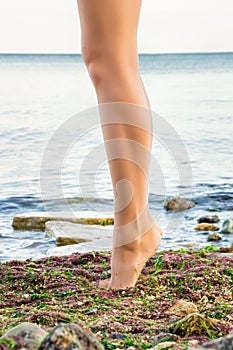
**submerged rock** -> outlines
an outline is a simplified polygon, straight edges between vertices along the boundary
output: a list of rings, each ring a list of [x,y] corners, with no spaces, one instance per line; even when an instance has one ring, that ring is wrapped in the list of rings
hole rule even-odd
[[[46,336],[48,333],[35,324],[26,322],[23,323],[11,329],[3,335],[0,339],[12,339],[16,344],[16,348],[22,348],[30,350],[37,349],[37,348]]]
[[[38,350],[71,350],[69,349],[76,350],[103,350],[104,348],[99,342],[93,334],[86,331],[79,326],[73,323],[67,324],[63,324],[61,323],[53,329],[51,333],[44,339],[40,346]]]
[[[198,312],[197,306],[194,303],[186,301],[187,300],[180,299],[182,300],[178,300],[168,311],[170,313],[174,314],[178,316],[185,316],[194,313]]]
[[[170,331],[183,337],[188,337],[194,335],[203,335],[212,336],[217,330],[217,329],[210,319],[198,313],[193,313],[178,321],[173,325],[170,327]]]
[[[164,206],[166,210],[181,211],[183,211],[191,208],[195,206],[195,203],[191,201],[187,201],[186,199],[179,197],[171,199],[170,199],[166,201],[165,202]]]
[[[104,215],[100,212],[88,211],[78,211],[76,212],[49,212],[51,213],[43,212],[37,212],[29,213],[21,215],[14,217],[12,225],[14,229],[19,230],[40,230],[45,231],[45,223],[48,221],[65,221],[82,224],[97,225],[110,225],[114,224],[114,220],[113,215],[109,214]]]
[[[206,215],[208,216],[204,216],[200,218],[197,220],[199,224],[200,223],[216,223],[220,221],[220,220],[219,216],[215,215],[211,216]]]
[[[46,230],[51,236],[55,237],[57,245],[59,246],[75,244],[93,241],[104,238],[112,238],[113,232],[112,226],[89,225],[80,224],[67,222],[63,221],[50,221],[45,224]]]
[[[94,252],[107,251],[112,250],[112,239],[108,238],[102,238],[104,239],[100,239],[89,242],[86,242],[78,244],[67,245],[55,248],[53,248],[49,249],[46,253],[47,256],[62,256],[69,255],[75,253],[87,253]]]
[[[229,219],[228,219],[224,221],[220,232],[223,233],[229,234],[233,233],[233,220]]]
[[[222,239],[222,236],[217,233],[211,233],[213,234],[209,234],[207,238],[208,241],[218,241]]]
[[[198,224],[195,228],[195,230],[204,231],[218,231],[219,229],[219,227],[217,225],[208,223],[200,223],[202,224]]]

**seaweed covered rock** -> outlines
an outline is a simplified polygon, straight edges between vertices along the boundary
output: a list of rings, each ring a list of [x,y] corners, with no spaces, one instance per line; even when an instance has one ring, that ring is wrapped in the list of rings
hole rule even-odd
[[[170,313],[174,314],[178,316],[185,316],[194,313],[198,312],[197,306],[194,303],[185,301],[186,300],[180,299],[182,300],[178,300],[168,311]]]
[[[179,197],[176,198],[168,199],[164,204],[165,209],[171,211],[183,211],[191,208],[195,206],[195,203],[191,201],[187,201],[186,199]]]
[[[86,331],[82,328],[74,323],[66,324],[61,323],[53,329],[51,333],[44,339],[40,346],[38,350],[62,350],[69,349],[76,350],[103,350],[103,347],[95,337],[94,335]]]
[[[15,349],[20,349],[22,348],[30,350],[36,349],[46,336],[48,333],[35,324],[27,322],[25,322],[11,329],[7,332],[0,338],[0,342],[3,346],[3,349],[8,348],[8,345],[14,348]]]
[[[217,225],[208,223],[200,223],[202,224],[198,224],[195,228],[195,230],[202,231],[218,231],[219,229],[219,227]]]
[[[194,335],[204,335],[211,336],[216,333],[217,329],[213,323],[210,319],[198,313],[193,313],[178,321],[173,325],[170,327],[170,331],[173,333],[180,335],[182,337],[186,337]]]

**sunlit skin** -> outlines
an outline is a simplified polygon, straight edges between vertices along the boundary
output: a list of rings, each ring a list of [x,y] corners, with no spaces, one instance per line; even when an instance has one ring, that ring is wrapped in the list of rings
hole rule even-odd
[[[118,139],[120,148],[121,138],[135,141],[150,153],[152,144],[152,124],[149,100],[139,72],[137,41],[137,32],[141,6],[141,0],[129,0],[125,1],[113,0],[78,0],[78,5],[81,27],[82,55],[95,89],[99,105],[107,103],[124,103],[144,107],[138,113],[142,128],[130,126],[123,123],[117,124],[102,125],[102,131],[105,142]],[[100,286],[116,289],[122,289],[135,286],[143,267],[150,257],[154,255],[160,244],[162,236],[162,231],[152,217],[148,207],[148,173],[150,158],[145,156],[144,169],[139,168],[134,162],[138,162],[141,155],[135,152],[130,143],[125,148],[133,161],[126,159],[112,159],[111,148],[106,147],[113,187],[115,204],[114,209],[114,233],[111,266],[111,279],[98,281]],[[124,195],[128,182],[133,190],[131,201],[123,209],[119,210],[124,200]],[[130,230],[122,235],[120,227],[132,222]],[[143,218],[139,220],[140,213],[144,210]],[[130,108],[126,110],[130,113]]]

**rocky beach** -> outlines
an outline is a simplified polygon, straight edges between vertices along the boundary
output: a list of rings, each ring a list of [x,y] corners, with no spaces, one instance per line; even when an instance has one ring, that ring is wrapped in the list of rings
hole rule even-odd
[[[72,323],[79,326],[89,334],[94,334],[96,338],[105,349],[137,349],[156,348],[187,349],[227,335],[233,331],[233,305],[232,301],[233,257],[233,248],[217,249],[209,245],[205,249],[196,250],[163,251],[155,254],[147,263],[135,288],[117,291],[105,289],[97,286],[97,280],[108,277],[110,273],[109,269],[111,252],[97,252],[82,254],[76,253],[61,257],[51,257],[33,261],[10,261],[0,265],[1,284],[0,305],[1,336],[5,334],[8,330],[24,322],[36,324],[46,332],[51,332],[58,324],[67,330],[61,332],[61,338],[68,331],[68,340],[61,347],[53,345],[52,349],[92,349],[96,347],[78,347],[75,336],[68,329]],[[29,347],[22,345],[25,341],[25,331],[21,337],[14,335],[0,337],[0,349],[46,349],[42,345],[34,344]],[[39,343],[44,339],[47,333],[42,333]],[[163,347],[165,341],[170,343],[169,347]],[[50,343],[54,339],[50,333]]]
[[[12,223],[15,230],[31,230],[32,234],[37,230],[44,230],[56,240],[57,247],[48,251],[48,256],[41,259],[13,260],[1,263],[0,268],[1,281],[0,296],[0,349],[29,349],[34,350],[52,349],[56,350],[71,349],[191,349],[212,341],[210,349],[231,349],[233,345],[233,305],[232,298],[233,276],[233,246],[217,248],[209,244],[198,250],[195,244],[183,244],[186,248],[157,251],[144,268],[136,287],[118,291],[99,287],[98,281],[109,277],[112,237],[114,220],[112,216],[89,212],[80,212],[74,217],[60,213],[53,214],[37,213],[15,216]],[[231,219],[225,220],[220,228],[219,215],[200,216],[194,229],[206,235],[206,241],[217,241],[221,235],[233,235],[233,223]],[[164,207],[167,211],[180,212],[193,208],[196,204],[181,198],[172,198],[164,203]]]

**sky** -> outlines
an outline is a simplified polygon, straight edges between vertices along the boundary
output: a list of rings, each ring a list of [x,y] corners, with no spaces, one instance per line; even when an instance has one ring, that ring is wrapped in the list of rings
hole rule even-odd
[[[189,52],[233,52],[233,0],[142,0],[142,5],[138,33],[138,47],[140,53],[166,53]],[[80,26],[76,0],[0,0],[0,53],[81,53],[80,36]],[[108,0],[112,1],[130,1],[128,0]]]

